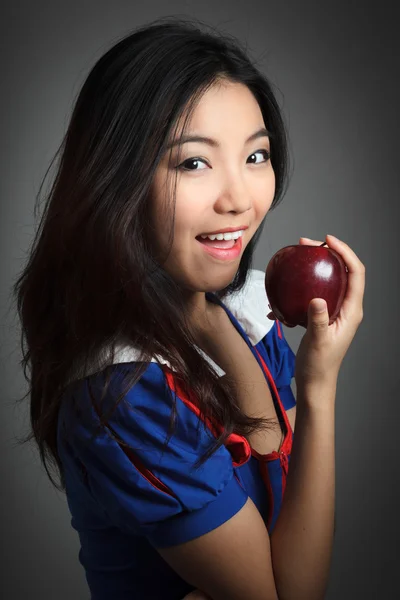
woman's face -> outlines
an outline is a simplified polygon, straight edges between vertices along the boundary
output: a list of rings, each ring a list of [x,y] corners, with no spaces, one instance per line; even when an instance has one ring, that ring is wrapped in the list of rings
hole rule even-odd
[[[152,187],[154,241],[157,248],[164,250],[168,247],[168,227],[170,222],[165,213],[172,188],[167,186],[167,178],[177,176],[174,234],[172,249],[163,267],[183,289],[193,292],[215,291],[226,287],[233,279],[238,269],[242,254],[271,206],[275,190],[275,175],[269,158],[270,144],[266,135],[247,141],[256,132],[266,127],[258,103],[248,88],[241,84],[225,82],[208,90],[196,107],[187,132],[188,137],[197,136],[212,138],[216,143],[212,145],[197,141],[185,142],[181,148],[180,169],[174,169],[178,166],[176,146],[171,152],[171,165],[168,171],[169,149],[157,168]],[[242,251],[236,259],[225,261],[210,255],[195,236],[221,230],[225,228],[247,226],[242,238]]]

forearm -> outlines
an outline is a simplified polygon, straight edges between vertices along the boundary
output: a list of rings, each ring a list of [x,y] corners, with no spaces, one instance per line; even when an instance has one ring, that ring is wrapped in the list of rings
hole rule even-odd
[[[323,600],[328,582],[334,533],[335,491],[335,460],[334,437],[336,380],[315,391],[304,392],[298,389],[297,396],[296,424],[285,492],[280,513],[271,536],[271,549],[275,580],[280,600]]]

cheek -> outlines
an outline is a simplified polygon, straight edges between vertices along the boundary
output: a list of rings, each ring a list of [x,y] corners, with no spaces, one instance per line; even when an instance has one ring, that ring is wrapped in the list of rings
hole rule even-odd
[[[265,214],[269,209],[273,201],[275,194],[276,185],[275,174],[271,165],[269,176],[266,180],[262,196],[262,201],[261,203],[262,207],[261,209]]]
[[[257,205],[255,209],[257,216],[260,220],[266,215],[270,208],[274,198],[275,192],[275,185],[269,185],[268,187],[264,186],[260,192],[257,198]]]
[[[175,215],[175,220],[174,229],[177,240],[182,241],[190,237],[194,237],[198,234],[199,226],[201,229],[200,203],[192,200],[181,203],[177,201]]]

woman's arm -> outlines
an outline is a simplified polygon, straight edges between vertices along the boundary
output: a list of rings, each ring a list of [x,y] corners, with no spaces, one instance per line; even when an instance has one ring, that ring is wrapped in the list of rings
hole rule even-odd
[[[297,405],[296,426],[284,497],[279,515],[270,539],[275,582],[280,600],[323,600],[328,582],[334,531],[335,495],[335,463],[334,438],[336,379],[317,389],[310,389],[306,392],[297,388]]]
[[[335,402],[337,377],[319,382],[318,388],[297,386],[297,405],[296,426],[284,497],[277,521],[269,539],[264,523],[253,505],[249,503],[233,518],[217,529],[180,547],[161,549],[162,556],[183,578],[198,589],[185,600],[324,600],[328,580],[334,529],[334,494],[335,490],[334,435]]]
[[[285,492],[280,513],[270,539],[275,582],[280,600],[323,599],[327,585],[334,533],[335,459],[334,447],[335,401],[338,374],[344,357],[363,318],[363,301],[365,286],[365,266],[349,246],[333,236],[328,235],[326,244],[342,256],[348,273],[347,287],[338,318],[330,325],[326,302],[312,300],[308,307],[308,325],[296,355],[296,371],[297,407],[296,428]],[[322,241],[300,238],[300,244],[320,246]],[[316,309],[320,305],[321,313]]]
[[[284,498],[274,530],[269,536],[260,515],[249,497],[244,507],[235,516],[213,531],[174,549],[161,550],[162,556],[184,579],[199,589],[204,588],[214,600],[323,600],[327,586],[334,530],[335,464],[334,439],[336,386],[340,367],[349,346],[363,318],[363,299],[365,284],[365,267],[348,245],[331,236],[326,236],[330,246],[342,255],[348,269],[347,291],[338,318],[330,326],[326,301],[319,312],[320,300],[313,299],[308,306],[308,325],[296,355],[296,373],[297,405],[296,426]],[[301,239],[312,245],[321,245],[319,241]]]

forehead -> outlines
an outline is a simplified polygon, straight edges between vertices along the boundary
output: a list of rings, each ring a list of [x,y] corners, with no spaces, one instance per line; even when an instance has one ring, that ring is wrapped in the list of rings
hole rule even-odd
[[[206,91],[196,103],[190,119],[186,124],[186,134],[198,133],[210,137],[218,137],[217,132],[223,134],[237,131],[239,138],[255,130],[264,124],[261,110],[256,99],[250,90],[244,84],[229,82],[219,82]],[[186,114],[183,114],[177,130],[177,137],[181,134]]]

